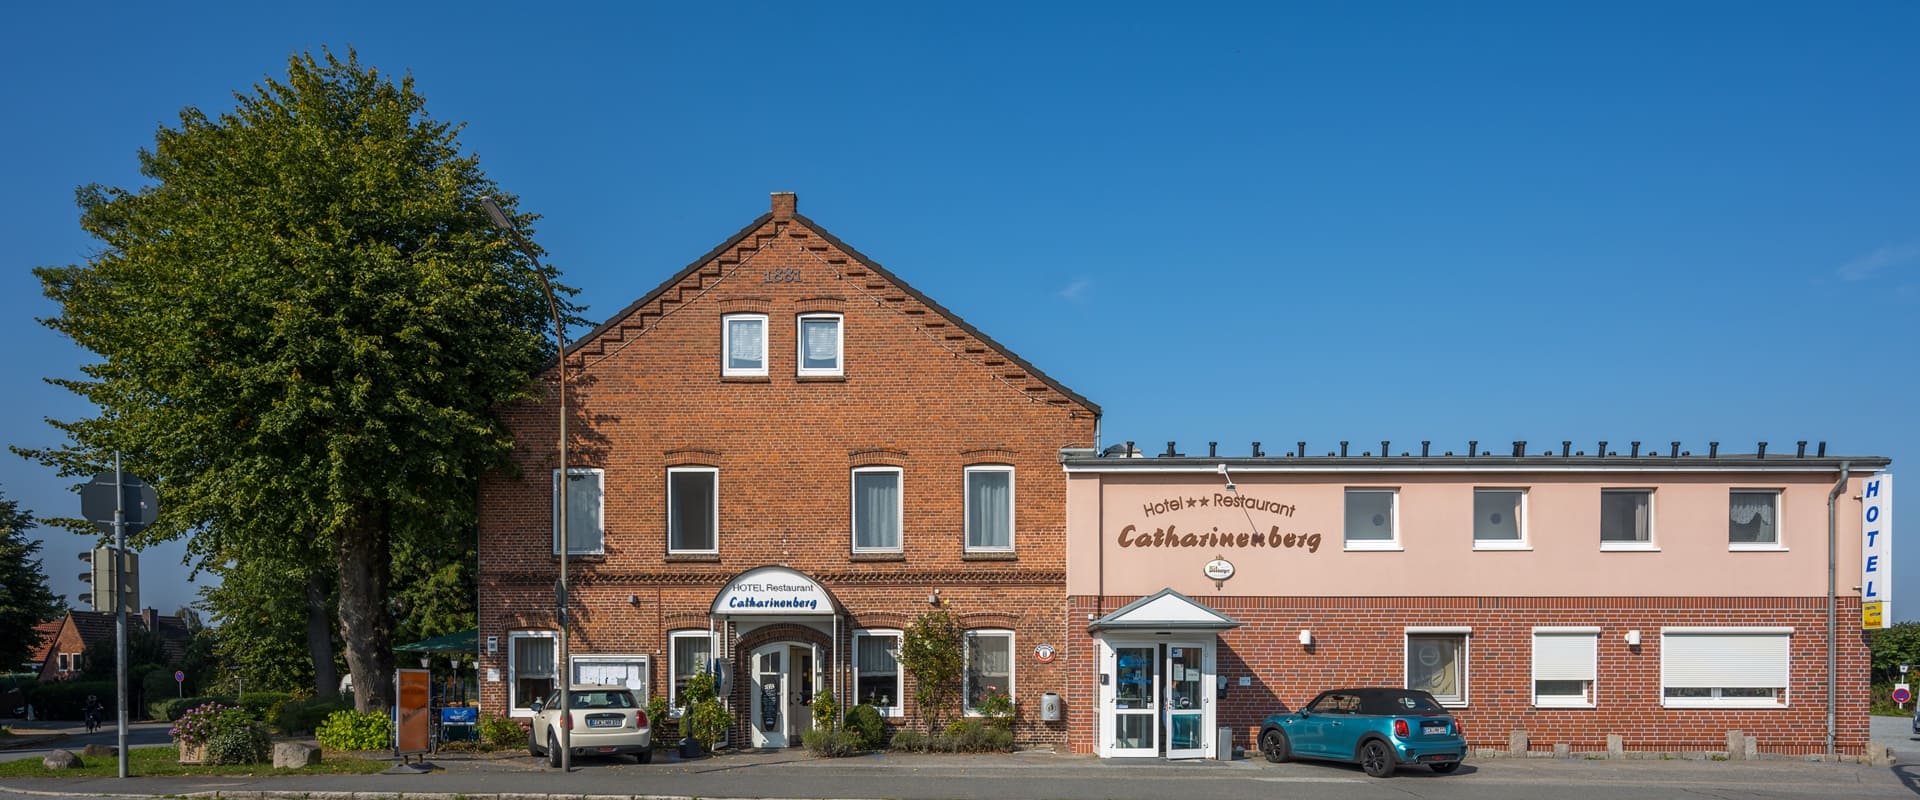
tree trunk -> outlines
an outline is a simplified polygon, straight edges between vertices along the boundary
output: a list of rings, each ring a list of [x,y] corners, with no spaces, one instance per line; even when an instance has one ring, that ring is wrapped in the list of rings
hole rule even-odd
[[[355,709],[366,711],[390,707],[394,664],[391,641],[393,624],[387,606],[390,575],[390,550],[385,515],[363,508],[360,522],[342,532],[336,546],[339,595],[339,615],[346,658],[354,685]]]
[[[309,573],[306,585],[307,617],[307,645],[314,664],[316,697],[323,700],[333,700],[339,697],[339,680],[336,668],[331,626],[327,606],[328,595],[325,576],[318,572]]]

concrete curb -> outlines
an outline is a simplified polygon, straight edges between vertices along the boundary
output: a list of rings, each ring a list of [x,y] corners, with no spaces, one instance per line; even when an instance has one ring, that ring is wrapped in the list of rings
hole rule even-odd
[[[204,798],[208,800],[788,800],[781,798],[730,798],[701,795],[538,793],[410,792],[242,790],[234,791],[205,791],[185,793],[150,794],[29,790],[0,785],[0,792],[37,797],[70,797],[111,798],[129,800],[162,800],[168,798]]]

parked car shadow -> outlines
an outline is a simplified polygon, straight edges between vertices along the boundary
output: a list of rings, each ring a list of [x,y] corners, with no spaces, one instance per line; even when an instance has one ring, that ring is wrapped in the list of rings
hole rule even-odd
[[[1906,789],[1916,795],[1920,795],[1920,765],[1912,764],[1901,764],[1892,768],[1892,772]]]

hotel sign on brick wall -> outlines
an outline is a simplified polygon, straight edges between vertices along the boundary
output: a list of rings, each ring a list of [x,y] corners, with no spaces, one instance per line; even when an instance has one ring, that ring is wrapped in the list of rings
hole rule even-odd
[[[1866,479],[1862,492],[1862,520],[1863,572],[1861,587],[1863,629],[1879,629],[1891,626],[1893,617],[1892,600],[1892,566],[1893,544],[1892,515],[1892,475],[1878,474]]]

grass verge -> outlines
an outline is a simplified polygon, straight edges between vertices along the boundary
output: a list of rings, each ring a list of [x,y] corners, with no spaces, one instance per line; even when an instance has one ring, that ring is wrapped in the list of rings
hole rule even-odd
[[[331,752],[325,753],[321,764],[296,770],[276,770],[270,764],[202,766],[178,764],[178,750],[173,747],[132,748],[129,752],[129,775],[134,776],[186,775],[225,775],[368,774],[381,771],[392,765],[383,760]],[[0,778],[112,777],[118,775],[117,756],[83,757],[84,766],[75,769],[51,770],[44,767],[39,758],[27,758],[0,763]]]

